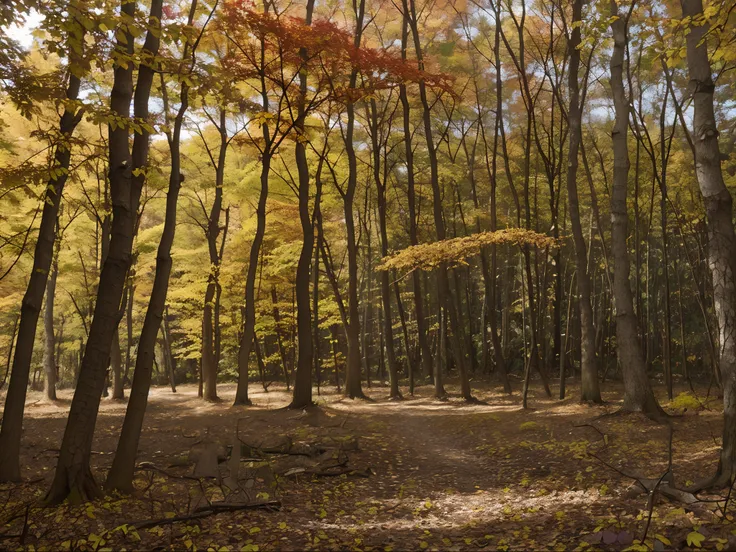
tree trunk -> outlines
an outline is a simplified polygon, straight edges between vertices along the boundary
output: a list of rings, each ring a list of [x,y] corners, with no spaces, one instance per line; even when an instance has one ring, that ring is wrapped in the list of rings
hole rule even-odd
[[[256,310],[255,299],[255,285],[259,257],[266,226],[266,208],[268,193],[270,165],[271,161],[270,140],[268,125],[264,124],[262,129],[264,138],[266,142],[265,149],[262,155],[262,166],[260,180],[261,186],[258,204],[256,212],[257,222],[256,231],[251,246],[246,282],[243,329],[238,352],[238,382],[234,405],[248,405],[253,404],[248,396],[248,381],[249,359],[252,345],[255,339]],[[267,100],[264,96],[265,111],[267,111]]]
[[[16,315],[13,326],[13,330],[11,336],[8,349],[8,353],[6,361],[5,373],[4,374],[3,379],[0,383],[0,390],[4,387],[10,374],[11,367],[11,363],[13,358],[13,353],[15,344],[19,321],[20,321],[20,315]]]
[[[577,177],[579,145],[582,137],[581,128],[581,106],[578,79],[580,60],[579,46],[581,41],[580,23],[582,19],[582,8],[583,0],[574,0],[573,9],[573,28],[568,47],[570,57],[568,73],[568,84],[570,96],[570,103],[568,112],[569,136],[567,187],[568,207],[575,248],[575,264],[581,332],[581,401],[601,403],[596,357],[594,320],[591,299],[591,282],[588,266],[587,250],[581,222],[578,198]]]
[[[441,265],[436,269],[438,284],[438,294],[448,318],[451,343],[454,360],[459,372],[461,385],[461,395],[467,401],[473,400],[467,375],[463,350],[462,328],[459,322],[458,315],[449,282],[446,265]],[[444,240],[446,236],[438,167],[437,148],[433,139],[432,117],[431,108],[427,94],[426,83],[420,78],[419,83],[420,98],[423,109],[423,121],[425,138],[429,157],[434,222],[438,241]],[[409,14],[409,25],[413,35],[415,51],[420,70],[424,69],[423,57],[414,0],[404,0],[404,11]]]
[[[102,269],[94,314],[77,384],[60,450],[55,476],[46,498],[48,504],[59,504],[68,497],[72,503],[87,500],[99,496],[100,492],[90,468],[90,459],[93,435],[113,337],[118,327],[122,294],[131,260],[135,223],[148,160],[149,134],[144,128],[134,136],[132,155],[129,149],[129,125],[117,125],[109,130],[110,173],[109,177],[113,210],[112,237],[108,254]],[[111,111],[123,119],[129,119],[133,64],[116,66],[111,102]],[[134,100],[134,117],[140,121],[147,121],[149,99],[155,68],[141,62]],[[143,46],[142,59],[154,59],[159,49],[161,31],[156,27],[161,18],[163,0],[153,0],[150,9],[151,27],[148,32]],[[133,43],[132,36],[119,41],[117,48],[125,52]],[[121,10],[132,16],[135,8],[133,4],[124,3]],[[130,453],[135,454],[136,446]]]
[[[130,370],[132,366],[133,332],[133,307],[135,287],[131,282],[132,275],[129,274],[127,286],[126,333],[127,333],[126,340],[125,363],[124,382],[130,383]]]
[[[676,276],[678,304],[680,342],[680,353],[682,365],[682,372],[686,380],[691,391],[694,393],[694,389],[688,367],[684,315],[683,302],[682,297],[683,291],[681,283],[681,277],[678,268],[677,255],[674,258],[674,271]]]
[[[272,286],[271,290],[272,310],[272,315],[274,319],[276,336],[277,336],[277,342],[279,353],[281,359],[284,378],[287,391],[290,391],[290,379],[286,352],[283,344],[281,322],[280,312],[278,306],[278,300],[275,286]]]
[[[724,425],[719,465],[716,474],[708,484],[718,486],[730,484],[736,472],[736,244],[732,215],[732,198],[725,185],[721,168],[721,157],[714,108],[714,87],[708,55],[706,37],[708,23],[699,26],[691,25],[687,36],[687,57],[690,82],[693,92],[693,130],[696,164],[696,174],[705,205],[708,228],[708,256],[713,286],[713,296],[718,327],[720,357],[719,362],[723,385]],[[681,0],[682,14],[694,21],[703,16],[702,0]]]
[[[353,209],[353,202],[357,185],[357,159],[353,142],[355,118],[355,110],[353,101],[347,101],[347,126],[344,140],[348,162],[348,183],[343,198],[347,243],[348,271],[348,324],[346,330],[348,348],[345,387],[344,391],[345,395],[351,398],[364,397],[361,385],[361,370],[360,325],[358,289],[358,256]],[[354,47],[359,49],[363,28],[363,20],[365,8],[365,0],[353,3],[356,19]],[[358,73],[357,69],[353,69],[350,76],[349,89],[356,89]]]
[[[204,305],[202,323],[202,351],[201,362],[203,397],[205,401],[218,401],[216,383],[218,370],[216,350],[215,327],[215,303],[219,282],[220,257],[218,247],[218,240],[220,233],[220,219],[222,211],[224,175],[228,141],[226,122],[226,112],[224,108],[220,108],[220,113],[218,129],[220,137],[220,144],[218,158],[216,164],[215,198],[209,213],[206,234],[210,264],[210,271],[204,299]]]
[[[169,381],[172,392],[176,394],[175,367],[175,360],[173,355],[170,330],[169,325],[168,305],[164,306],[163,321],[163,336]]]
[[[378,111],[375,99],[371,99],[369,124],[370,122],[373,154],[373,176],[377,191],[377,204],[379,220],[380,245],[382,258],[387,256],[389,251],[388,243],[386,182],[381,178],[379,136]],[[395,352],[392,316],[390,276],[388,271],[383,270],[380,275],[381,294],[383,317],[383,328],[384,344],[390,381],[390,399],[401,399],[398,378],[398,365]]]
[[[629,105],[623,83],[624,61],[626,46],[628,21],[619,14],[617,3],[613,0],[610,4],[612,18],[611,27],[614,40],[614,47],[610,65],[611,76],[610,80],[615,110],[615,123],[613,131],[614,174],[612,183],[611,216],[612,229],[611,244],[614,261],[614,294],[616,313],[616,329],[617,355],[623,374],[625,390],[623,409],[627,411],[639,411],[653,418],[661,418],[664,414],[658,404],[647,376],[646,367],[638,336],[637,321],[633,308],[633,301],[629,278],[630,266],[627,246],[628,230],[628,215],[626,201],[628,183],[629,159],[627,142]]]
[[[566,326],[564,343],[562,347],[559,360],[560,374],[560,385],[559,396],[560,400],[564,400],[566,392],[566,361],[568,349],[570,342],[570,338],[572,311],[572,305],[574,301],[573,296],[573,287],[575,283],[576,273],[573,273],[571,278],[570,291],[568,295],[568,301],[566,321]],[[571,366],[574,366],[574,362],[570,362]]]
[[[309,274],[314,243],[314,227],[310,216],[309,201],[309,185],[310,177],[305,145],[302,140],[297,140],[295,146],[295,157],[298,174],[298,196],[299,214],[302,231],[302,246],[297,266],[295,288],[297,312],[298,358],[292,401],[289,408],[305,408],[313,405],[312,394],[312,371],[313,347],[311,331],[310,284]],[[299,75],[299,95],[295,130],[302,137],[305,129],[307,83],[307,72],[304,68]],[[314,0],[307,0],[305,19],[307,25],[311,25],[314,6]],[[301,58],[305,63],[309,55],[306,48],[300,48]]]
[[[158,333],[163,321],[164,329],[164,355],[165,367],[169,375],[172,392],[176,391],[175,387],[168,324],[168,310],[166,299],[172,265],[171,250],[175,236],[178,195],[184,178],[181,173],[180,146],[181,131],[189,100],[189,87],[186,82],[182,82],[180,93],[181,103],[173,122],[173,132],[167,135],[171,159],[171,165],[163,230],[157,251],[154,281],[139,341],[136,363],[128,405],[114,459],[106,483],[106,489],[129,493],[133,491],[133,480],[136,456],[150,389]],[[198,1],[193,0],[189,11],[189,25],[192,22]],[[168,97],[164,95],[164,112],[168,115]],[[188,59],[189,43],[184,46],[184,59]],[[162,80],[162,89],[165,84]]]
[[[434,380],[435,398],[442,400],[447,400],[447,394],[444,387],[444,370],[446,370],[447,360],[447,316],[443,306],[443,302],[438,297],[437,306],[437,311],[438,329],[436,334],[437,338],[436,358],[434,365]],[[436,276],[439,281],[439,273]]]
[[[399,89],[400,100],[402,104],[404,142],[405,150],[405,158],[407,173],[407,204],[408,208],[410,245],[418,245],[418,232],[414,166],[414,153],[412,144],[411,115],[406,85],[400,82]],[[418,271],[412,271],[412,285],[417,326],[417,336],[419,347],[419,357],[415,361],[421,360],[421,364],[425,377],[431,377],[433,369],[431,352],[428,341],[427,328],[424,312],[424,302],[422,291],[420,275]],[[408,29],[409,14],[404,10],[402,25],[401,55],[404,61],[407,57]],[[419,368],[419,362],[415,362],[415,368]]]
[[[72,135],[82,116],[73,105],[79,94],[80,77],[70,73],[65,97],[70,100],[61,117],[59,129],[63,140],[56,147],[53,164],[56,173],[48,182],[43,202],[43,210],[34,253],[33,266],[22,302],[16,345],[0,430],[0,482],[19,481],[21,477],[19,459],[23,415],[37,325],[54,253],[55,231],[64,186],[67,180],[71,157],[70,146],[67,142]],[[85,42],[82,37],[80,46]]]
[[[319,293],[319,262],[323,232],[320,224],[317,231],[316,242],[314,253],[314,264],[312,270],[312,327],[313,349],[313,367],[316,377],[318,395],[321,395],[321,386],[322,382],[320,346]],[[318,221],[321,217],[321,199],[322,187],[320,173],[320,169],[318,169],[316,180],[316,185],[317,191],[315,199],[315,213],[313,219]]]
[[[54,257],[52,264],[51,273],[48,279],[46,291],[46,300],[44,310],[44,323],[45,335],[43,365],[45,374],[44,393],[47,400],[52,401],[57,400],[56,392],[57,374],[57,363],[54,321],[54,315],[55,293],[58,274],[58,263],[59,237],[56,241]]]
[[[117,327],[112,338],[110,357],[110,371],[112,375],[113,383],[112,394],[111,398],[117,400],[124,400],[123,375],[122,356],[119,339],[119,331]]]

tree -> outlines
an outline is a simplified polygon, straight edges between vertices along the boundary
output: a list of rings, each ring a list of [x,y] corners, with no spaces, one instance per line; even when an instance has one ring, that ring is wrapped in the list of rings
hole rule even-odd
[[[41,220],[33,258],[33,266],[23,300],[12,369],[0,431],[0,481],[16,481],[20,479],[19,455],[24,407],[37,324],[53,260],[57,221],[63,193],[69,174],[72,151],[71,137],[82,118],[84,112],[78,100],[82,77],[85,71],[84,50],[84,29],[81,25],[72,24],[66,38],[67,54],[70,60],[63,112],[60,119],[58,143],[54,144],[55,152],[45,192],[42,197],[43,205]],[[68,7],[76,16],[74,22],[86,17],[75,3]]]
[[[580,53],[582,13],[583,0],[575,0],[573,4],[572,29],[567,48],[569,53],[568,84],[570,98],[567,118],[570,129],[568,156],[568,168],[566,177],[568,206],[575,248],[575,266],[581,329],[581,400],[597,403],[602,402],[598,381],[597,363],[595,356],[595,332],[591,299],[591,280],[588,271],[588,254],[580,218],[577,183],[579,145],[582,138],[581,125],[581,106],[578,77],[580,62]]]
[[[387,100],[379,121],[379,108],[375,99],[371,98],[368,109],[367,118],[371,141],[373,170],[373,178],[375,183],[377,195],[377,206],[379,218],[380,248],[382,258],[389,254],[387,193],[388,163],[385,153],[388,137],[386,132],[381,132],[382,128],[391,127],[391,120],[387,120],[386,111],[390,108],[390,104]],[[399,387],[398,366],[394,342],[391,295],[390,275],[388,271],[382,271],[380,275],[381,295],[386,358],[391,386],[389,396],[393,399],[402,399]],[[383,168],[381,164],[381,153],[382,145],[384,150]]]
[[[637,320],[633,310],[633,300],[629,279],[630,266],[627,246],[628,230],[628,215],[626,203],[630,162],[627,141],[629,114],[628,101],[623,83],[624,63],[630,11],[625,15],[620,14],[618,4],[614,0],[610,1],[611,25],[614,42],[614,48],[610,63],[610,82],[615,110],[615,121],[612,133],[614,164],[611,200],[611,245],[614,262],[614,294],[616,313],[617,356],[623,373],[625,392],[623,409],[627,411],[639,411],[653,418],[660,418],[664,414],[654,396],[647,374],[644,358],[638,337]]]
[[[722,486],[731,484],[736,473],[736,238],[733,221],[732,197],[725,184],[721,167],[721,155],[714,109],[714,85],[708,53],[708,20],[704,15],[702,0],[681,0],[683,18],[687,21],[686,46],[687,62],[694,107],[692,129],[696,175],[705,206],[708,229],[708,258],[713,288],[713,298],[718,325],[719,347],[719,362],[723,384],[724,424],[722,446],[716,475],[704,486]]]
[[[298,358],[292,400],[290,408],[304,408],[312,405],[312,369],[313,345],[311,335],[311,318],[309,284],[309,275],[314,239],[314,227],[311,220],[309,206],[309,186],[310,178],[305,145],[305,126],[308,81],[308,73],[306,67],[299,72],[299,93],[296,105],[296,114],[295,129],[297,136],[295,147],[295,157],[298,174],[298,194],[299,218],[301,223],[303,240],[296,271],[297,334],[298,340]],[[306,7],[305,22],[307,26],[311,26],[315,0],[307,0]],[[299,52],[302,61],[305,65],[310,55],[306,47],[300,47]]]
[[[73,502],[86,500],[101,494],[89,465],[94,431],[112,340],[119,324],[121,300],[131,259],[136,217],[142,188],[145,181],[151,127],[148,122],[148,105],[155,69],[155,61],[160,43],[160,24],[163,0],[153,0],[150,7],[149,26],[140,56],[141,62],[133,98],[133,42],[129,27],[136,7],[126,0],[121,6],[121,27],[115,51],[116,57],[115,78],[110,100],[111,114],[109,130],[109,174],[113,213],[110,249],[102,269],[94,314],[62,443],[54,479],[45,500],[50,504],[57,504],[68,498]],[[128,146],[131,126],[129,118],[131,97],[134,105],[134,117],[138,125],[133,142],[132,153]]]
[[[443,313],[449,318],[452,350],[455,364],[460,373],[461,385],[461,394],[466,401],[473,401],[465,364],[465,354],[461,335],[462,331],[450,286],[446,267],[440,265],[436,271],[439,295]],[[431,109],[427,93],[426,81],[421,77],[418,82],[421,103],[423,110],[423,122],[424,132],[429,158],[434,223],[437,239],[441,241],[446,238],[446,231],[443,212],[438,170],[437,149],[433,136]],[[423,55],[414,0],[404,0],[403,9],[408,18],[408,24],[413,36],[415,52],[417,58],[420,72],[424,70]],[[439,372],[442,368],[438,363],[438,373],[435,374],[437,398],[444,399],[446,394],[443,387],[439,384]]]
[[[295,121],[290,121],[288,115],[290,104],[290,81],[283,78],[285,71],[299,73],[300,60],[297,68],[286,67],[282,46],[278,42],[287,37],[269,31],[267,24],[277,17],[269,15],[269,2],[265,1],[261,17],[255,11],[239,6],[227,13],[228,37],[235,45],[238,54],[230,60],[230,66],[243,82],[255,81],[250,86],[259,94],[261,103],[253,106],[261,133],[260,139],[251,135],[247,128],[249,139],[258,151],[261,163],[260,176],[260,188],[256,210],[257,225],[250,249],[245,286],[245,300],[241,335],[238,350],[238,384],[234,405],[247,405],[251,403],[248,397],[248,376],[251,347],[255,344],[256,310],[255,286],[260,254],[266,228],[266,212],[269,189],[269,181],[273,159],[278,149],[294,128]],[[288,31],[287,26],[277,28],[282,31]],[[274,39],[276,46],[269,44],[269,39]],[[273,108],[270,97],[275,95]]]
[[[172,264],[171,250],[175,235],[178,197],[182,182],[180,143],[184,118],[189,105],[190,86],[187,80],[196,62],[196,51],[207,23],[217,7],[216,2],[197,38],[186,39],[183,47],[180,70],[182,78],[179,93],[179,107],[174,117],[172,129],[167,131],[166,135],[171,157],[171,166],[166,204],[164,227],[158,247],[153,287],[140,336],[129,402],[113,462],[105,485],[107,489],[129,493],[133,491],[133,481],[135,462],[149,394],[157,338],[165,313],[167,295]],[[167,125],[169,121],[169,97],[162,73],[161,89]],[[192,0],[186,26],[191,27],[197,12],[198,0]]]
[[[348,348],[344,394],[350,398],[360,398],[364,396],[361,386],[361,370],[360,327],[358,290],[358,259],[354,215],[354,199],[357,186],[357,161],[354,143],[355,117],[355,106],[350,94],[348,94],[346,103],[347,121],[343,136],[348,163],[348,175],[345,190],[338,188],[342,197],[346,224],[348,263],[348,313],[346,329]],[[353,7],[355,19],[354,48],[359,49],[364,28],[365,0],[353,3]],[[348,88],[353,91],[357,86],[358,68],[354,66],[350,73]]]

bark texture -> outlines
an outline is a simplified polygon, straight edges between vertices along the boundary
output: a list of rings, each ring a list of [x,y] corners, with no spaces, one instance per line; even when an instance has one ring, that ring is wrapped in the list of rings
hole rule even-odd
[[[45,375],[44,386],[44,394],[47,400],[54,402],[57,398],[56,394],[57,372],[56,339],[54,324],[54,315],[55,295],[58,272],[58,261],[59,241],[57,238],[56,242],[54,256],[52,263],[51,273],[48,280],[46,290],[46,299],[44,309],[44,326],[45,334],[43,363]]]
[[[724,425],[719,465],[715,476],[709,485],[720,486],[730,484],[736,471],[736,247],[732,210],[732,198],[724,183],[716,122],[714,111],[714,83],[712,78],[705,38],[708,28],[703,16],[702,0],[681,0],[683,16],[693,18],[687,38],[687,59],[694,109],[692,133],[696,165],[696,174],[706,210],[708,233],[708,259],[713,285],[713,297],[718,324],[719,348],[719,363],[722,376],[724,413]]]

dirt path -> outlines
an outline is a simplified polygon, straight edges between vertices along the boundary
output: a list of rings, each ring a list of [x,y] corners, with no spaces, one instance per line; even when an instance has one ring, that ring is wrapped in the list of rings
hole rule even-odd
[[[357,441],[361,450],[340,450],[354,473],[331,478],[300,475],[261,477],[257,463],[242,463],[240,479],[250,485],[247,496],[281,500],[280,512],[234,512],[185,523],[168,525],[125,535],[120,527],[132,521],[186,514],[197,502],[224,499],[223,488],[208,479],[199,484],[142,469],[135,482],[139,491],[132,497],[109,498],[87,506],[66,506],[54,510],[31,508],[29,518],[34,530],[28,531],[23,545],[96,550],[102,537],[110,547],[245,550],[357,549],[361,550],[545,548],[560,549],[594,546],[623,549],[642,534],[646,497],[627,494],[630,481],[602,465],[592,454],[621,469],[657,478],[667,463],[666,430],[640,417],[609,418],[594,422],[597,430],[583,425],[599,414],[615,409],[615,403],[601,409],[578,405],[574,398],[558,402],[532,393],[533,410],[521,410],[519,395],[509,397],[482,385],[476,394],[488,404],[467,405],[455,398],[444,404],[431,399],[431,387],[420,387],[415,397],[399,402],[385,401],[385,388],[368,389],[375,402],[347,400],[328,390],[317,399],[318,409],[301,412],[283,410],[290,397],[282,388],[265,393],[253,386],[253,408],[231,407],[235,385],[222,385],[219,390],[223,402],[209,405],[196,398],[196,386],[181,386],[175,395],[163,387],[152,391],[138,458],[167,470],[173,476],[191,474],[186,455],[200,442],[215,442],[224,446],[240,446],[238,438],[255,445],[287,439],[299,447],[316,443]],[[62,401],[49,405],[31,393],[23,440],[24,486],[0,486],[0,523],[43,494],[51,479],[71,394],[62,391]],[[715,411],[699,411],[676,420],[674,455],[677,476],[682,482],[709,473],[715,466],[720,415]],[[724,524],[707,508],[683,510],[677,504],[657,504],[648,544],[653,548],[656,533],[676,546],[687,545],[687,535],[697,530],[708,539],[726,539],[724,544],[736,546],[730,524]],[[126,405],[103,400],[94,444],[93,469],[101,481],[110,465]],[[22,532],[22,515],[0,529],[0,536]],[[270,466],[294,463],[296,456],[268,456]],[[616,400],[618,390],[608,390],[607,399]]]

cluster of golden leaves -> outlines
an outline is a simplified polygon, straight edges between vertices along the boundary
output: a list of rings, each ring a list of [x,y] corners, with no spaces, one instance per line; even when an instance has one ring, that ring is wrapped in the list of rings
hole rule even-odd
[[[557,247],[557,242],[554,238],[529,230],[518,228],[508,228],[503,230],[482,232],[463,237],[452,238],[408,247],[383,258],[377,268],[379,270],[390,270],[394,269],[402,271],[425,270],[432,270],[443,264],[450,266],[466,265],[468,259],[479,254],[484,247],[495,244],[508,244],[525,245],[540,248]]]

